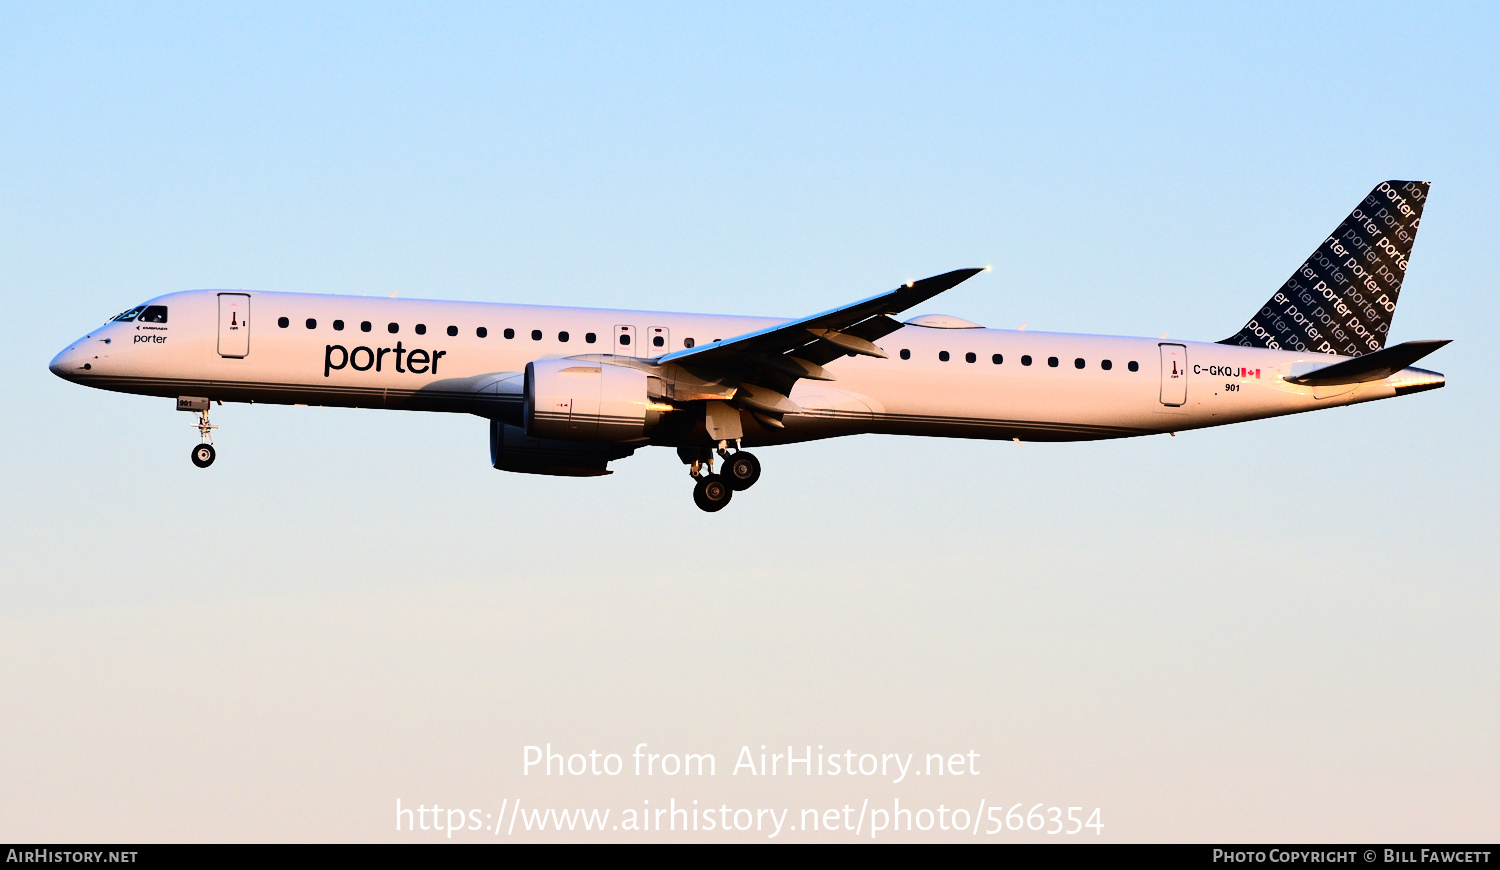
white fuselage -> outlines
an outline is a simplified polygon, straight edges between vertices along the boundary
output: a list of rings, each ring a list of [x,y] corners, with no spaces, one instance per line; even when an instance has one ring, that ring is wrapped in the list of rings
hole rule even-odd
[[[592,354],[652,357],[783,323],[783,319],[267,292],[200,290],[169,294],[147,304],[167,307],[166,323],[110,322],[80,339],[53,359],[52,371],[70,380],[105,389],[167,397],[194,396],[216,400],[464,412],[519,423],[521,377],[528,362]],[[1387,398],[1404,388],[1441,384],[1442,375],[1410,368],[1379,381],[1326,387],[1298,386],[1282,378],[1338,361],[1341,357],[1196,342],[971,328],[935,328],[907,325],[877,342],[889,358],[844,356],[824,366],[835,381],[799,380],[789,397],[802,411],[785,417],[785,428],[746,430],[747,446],[870,432],[997,439],[1084,440],[1178,431]]]

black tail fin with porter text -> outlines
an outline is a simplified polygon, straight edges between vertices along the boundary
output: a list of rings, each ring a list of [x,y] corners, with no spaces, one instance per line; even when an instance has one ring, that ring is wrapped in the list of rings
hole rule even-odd
[[[1240,331],[1220,344],[1317,352],[1354,357],[1384,348],[1430,183],[1392,180],[1379,183]]]

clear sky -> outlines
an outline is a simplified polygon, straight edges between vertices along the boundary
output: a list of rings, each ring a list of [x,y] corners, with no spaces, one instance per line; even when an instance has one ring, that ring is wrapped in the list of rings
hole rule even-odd
[[[423,840],[442,834],[394,832],[394,801],[498,811],[506,798],[540,806],[621,808],[689,801],[738,807],[1047,805],[1100,807],[1106,840],[1494,840],[1500,837],[1495,338],[1500,15],[1491,4],[1091,5],[409,5],[25,3],[0,8],[0,295],[7,309],[0,458],[0,840]],[[218,287],[799,316],[960,266],[995,267],[925,307],[993,326],[1215,340],[1233,333],[1374,184],[1393,177],[1434,183],[1391,337],[1456,339],[1424,364],[1448,374],[1447,389],[1369,405],[1166,437],[1064,446],[869,437],[761,450],[766,477],[722,514],[700,514],[673,453],[646,449],[601,480],[538,479],[489,469],[484,420],[460,416],[265,406],[217,408],[219,461],[206,473],[187,462],[196,434],[168,400],[92,392],[51,376],[49,357],[108,316],[165,291]],[[979,752],[979,775],[905,781],[746,778],[726,771],[743,744],[879,753]],[[570,752],[713,752],[723,767],[712,780],[523,776],[522,746],[549,742]]]

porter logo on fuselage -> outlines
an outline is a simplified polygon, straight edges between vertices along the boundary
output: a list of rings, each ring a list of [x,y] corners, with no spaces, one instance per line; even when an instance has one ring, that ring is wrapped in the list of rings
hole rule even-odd
[[[437,374],[438,360],[448,352],[442,350],[406,349],[399,340],[394,348],[387,347],[374,349],[364,346],[358,346],[350,350],[340,345],[326,345],[325,350],[325,378],[330,376],[330,372],[348,367],[361,372],[372,370],[381,372],[387,354],[394,354],[394,366],[397,373]],[[339,355],[336,362],[334,358],[335,353]]]

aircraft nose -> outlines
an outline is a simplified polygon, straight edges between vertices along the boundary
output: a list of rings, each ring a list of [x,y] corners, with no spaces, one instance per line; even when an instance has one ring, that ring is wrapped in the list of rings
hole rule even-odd
[[[77,356],[77,346],[73,345],[58,353],[49,364],[49,369],[53,374],[66,379],[72,373],[75,366],[74,362]]]

